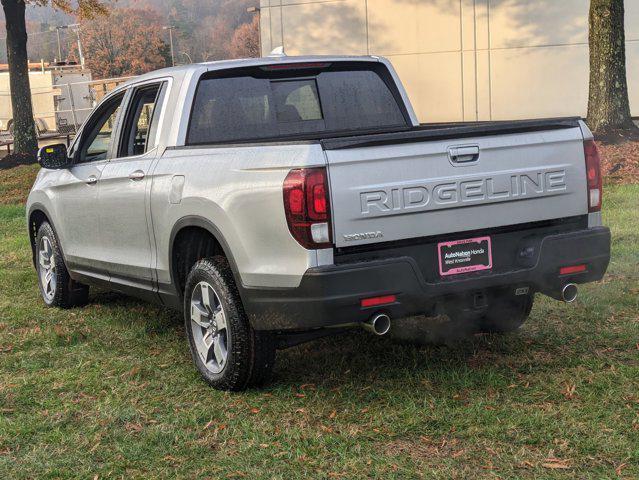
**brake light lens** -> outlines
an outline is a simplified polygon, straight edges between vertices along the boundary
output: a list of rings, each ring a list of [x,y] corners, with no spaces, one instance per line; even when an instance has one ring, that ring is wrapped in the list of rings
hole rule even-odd
[[[588,212],[597,212],[601,210],[602,200],[602,181],[600,156],[594,140],[586,140],[584,144],[585,157],[587,177],[588,199]]]
[[[322,168],[308,168],[291,170],[285,179],[283,187],[284,206],[288,227],[293,237],[305,248],[312,249],[332,247],[332,235],[330,223],[330,207],[326,169]]]
[[[326,62],[299,62],[295,63],[291,63],[268,65],[260,68],[265,71],[288,70],[318,69],[324,69],[330,67],[332,63]]]

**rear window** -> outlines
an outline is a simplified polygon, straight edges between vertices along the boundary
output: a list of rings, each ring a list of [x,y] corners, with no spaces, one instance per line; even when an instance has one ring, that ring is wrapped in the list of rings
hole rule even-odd
[[[408,126],[407,121],[393,91],[389,87],[390,81],[381,77],[387,70],[378,64],[364,67],[360,65],[350,67],[338,64],[334,67],[273,71],[262,69],[245,69],[231,76],[203,77],[197,86],[187,137],[187,144],[200,144],[299,137],[318,138],[338,134],[383,130]]]

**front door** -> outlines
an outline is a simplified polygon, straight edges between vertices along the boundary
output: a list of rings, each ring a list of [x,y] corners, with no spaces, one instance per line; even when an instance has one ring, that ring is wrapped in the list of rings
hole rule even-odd
[[[102,276],[106,279],[106,269],[98,260],[102,257],[99,227],[99,213],[97,208],[98,190],[98,183],[107,164],[115,132],[123,94],[116,94],[97,108],[85,125],[77,140],[68,152],[74,163],[69,169],[60,171],[61,176],[54,189],[57,198],[55,203],[59,208],[57,215],[61,223],[60,233],[68,268],[80,274],[89,273],[93,276]]]
[[[150,221],[149,190],[151,186],[151,173],[156,156],[157,124],[164,94],[162,82],[148,85],[133,87],[123,119],[117,151],[103,170],[99,185],[99,198],[100,226],[102,242],[105,246],[103,260],[107,265],[113,287],[123,289],[132,288],[138,290],[151,292],[154,288],[154,280],[152,267],[152,249]]]

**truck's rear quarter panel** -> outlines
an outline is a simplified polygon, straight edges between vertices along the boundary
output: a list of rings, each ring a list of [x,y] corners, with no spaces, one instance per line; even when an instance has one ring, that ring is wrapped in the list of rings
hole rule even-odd
[[[241,282],[247,286],[256,285],[268,287],[296,287],[306,269],[318,265],[317,252],[304,249],[290,234],[284,214],[282,187],[285,177],[292,168],[323,165],[325,161],[319,143],[308,144],[211,147],[185,147],[167,150],[159,160],[155,169],[151,195],[151,207],[158,254],[157,262],[158,280],[162,285],[170,282],[170,257],[173,228],[182,219],[188,217],[201,217],[214,225],[230,248],[229,254],[237,267]],[[176,177],[178,185],[184,185],[177,196],[176,190]]]

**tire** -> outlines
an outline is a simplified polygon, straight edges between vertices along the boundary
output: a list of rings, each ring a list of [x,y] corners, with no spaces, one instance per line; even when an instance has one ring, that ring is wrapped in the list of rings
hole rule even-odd
[[[185,327],[193,362],[204,380],[213,387],[220,390],[240,391],[249,387],[262,386],[270,380],[275,360],[275,343],[273,337],[267,332],[257,332],[253,330],[244,311],[231,269],[224,257],[217,256],[198,261],[191,270],[187,278],[184,295],[184,315]]]
[[[47,222],[43,222],[39,227],[36,238],[36,269],[38,276],[38,283],[41,295],[46,305],[51,307],[70,308],[86,304],[88,299],[89,287],[73,280],[70,276],[64,262],[58,239],[51,225]]]
[[[517,296],[511,294],[507,296],[503,295],[495,298],[482,318],[480,324],[480,328],[483,333],[506,333],[514,331],[520,328],[529,316],[534,302],[534,295],[530,294]]]

